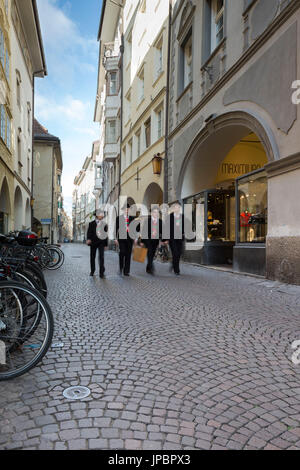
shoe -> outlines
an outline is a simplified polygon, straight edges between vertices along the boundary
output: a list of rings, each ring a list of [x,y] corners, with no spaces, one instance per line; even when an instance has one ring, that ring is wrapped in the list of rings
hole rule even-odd
[[[105,279],[105,275],[104,274],[100,274],[99,276],[101,279]]]
[[[124,273],[124,276],[129,277],[130,277],[130,274],[128,273]]]
[[[177,276],[180,276],[180,272],[175,272],[176,277]]]
[[[94,275],[95,274],[91,272],[90,275],[90,277],[93,277]]]
[[[153,270],[152,270],[148,268],[147,267],[146,271],[148,274],[153,275]]]

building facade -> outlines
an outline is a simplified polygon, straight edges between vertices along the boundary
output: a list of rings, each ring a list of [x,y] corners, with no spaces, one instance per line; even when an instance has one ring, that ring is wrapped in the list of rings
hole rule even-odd
[[[89,223],[90,223],[93,217],[99,201],[99,192],[101,193],[100,185],[101,175],[99,175],[99,154],[99,140],[93,143],[91,155],[86,158],[82,168],[79,173],[75,178],[74,182],[73,201],[73,240],[76,242],[81,242],[85,241]]]
[[[94,121],[100,123],[99,146],[99,153],[98,168],[95,180],[95,190],[98,191],[97,200],[97,206],[108,204],[115,204],[119,196],[121,133],[121,93],[122,89],[121,84],[121,53],[120,49],[121,45],[122,27],[122,8],[112,3],[103,1],[100,25],[98,36],[99,46],[99,67]]]
[[[33,210],[33,229],[43,237],[49,237],[51,243],[57,243],[59,240],[61,220],[61,212],[63,208],[63,201],[61,181],[63,166],[60,139],[52,135],[35,119],[34,122],[34,157],[33,180],[33,197],[34,201]]]
[[[1,80],[0,93],[1,97],[0,126],[0,233],[30,227],[32,220],[32,162],[33,148],[32,141],[34,94],[34,77],[43,77],[47,73],[36,4],[36,0],[18,0],[8,1],[0,0],[0,68]]]
[[[299,147],[300,124],[296,100],[295,82],[300,76],[299,44],[300,2],[296,0],[246,0],[237,2],[233,0],[176,0],[172,13],[169,118],[167,169],[167,193],[169,202],[180,200],[190,205],[191,223],[198,232],[188,240],[185,259],[208,265],[231,265],[235,271],[265,275],[269,278],[292,283],[300,283],[300,225],[296,216],[299,197],[300,158]]]

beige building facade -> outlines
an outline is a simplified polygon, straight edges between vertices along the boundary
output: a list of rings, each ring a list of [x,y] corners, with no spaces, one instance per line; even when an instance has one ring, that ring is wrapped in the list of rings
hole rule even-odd
[[[0,120],[0,232],[6,232],[30,227],[32,220],[32,141],[34,94],[34,77],[43,77],[47,74],[36,1],[32,0],[0,0],[0,6],[0,95],[1,99]]]
[[[237,271],[258,274],[285,282],[300,283],[300,225],[296,216],[299,197],[300,158],[299,149],[300,122],[298,114],[299,107],[295,99],[295,81],[300,78],[299,43],[300,2],[296,0],[246,0],[237,2],[233,0],[176,0],[172,15],[170,86],[170,111],[167,165],[168,201],[180,200],[191,205],[191,216],[194,226],[197,217],[198,235],[187,244],[186,259],[209,265],[226,265]]]
[[[123,128],[121,170],[121,196],[127,196],[131,203],[143,204],[148,207],[152,204],[163,204],[164,178],[163,164],[160,174],[154,175],[152,161],[155,155],[159,155],[162,160],[165,155],[166,92],[167,78],[168,50],[169,2],[141,2],[130,0],[125,3],[124,10],[124,48],[123,71]]]
[[[34,157],[33,180],[33,197],[34,201],[33,210],[33,228],[40,236],[49,237],[51,243],[57,243],[59,240],[59,231],[61,223],[61,212],[63,208],[63,200],[62,193],[61,178],[63,167],[61,147],[59,138],[52,135],[39,123],[35,119],[34,124]]]

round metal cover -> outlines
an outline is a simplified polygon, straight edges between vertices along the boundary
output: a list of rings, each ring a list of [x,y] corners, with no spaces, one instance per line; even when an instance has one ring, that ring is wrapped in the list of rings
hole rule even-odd
[[[68,399],[77,400],[83,399],[89,396],[91,392],[89,388],[82,386],[73,386],[64,390],[63,393],[64,397]]]

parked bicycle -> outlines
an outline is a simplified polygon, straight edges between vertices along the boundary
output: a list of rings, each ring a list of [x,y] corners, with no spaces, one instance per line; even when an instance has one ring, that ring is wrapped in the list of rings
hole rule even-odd
[[[47,287],[42,269],[56,267],[62,263],[62,256],[57,252],[50,252],[60,247],[44,245],[44,241],[39,242],[37,235],[28,231],[10,233],[8,236],[0,235],[0,381],[11,379],[24,374],[37,365],[46,354],[52,342],[54,325],[51,309],[46,300],[47,292]]]

